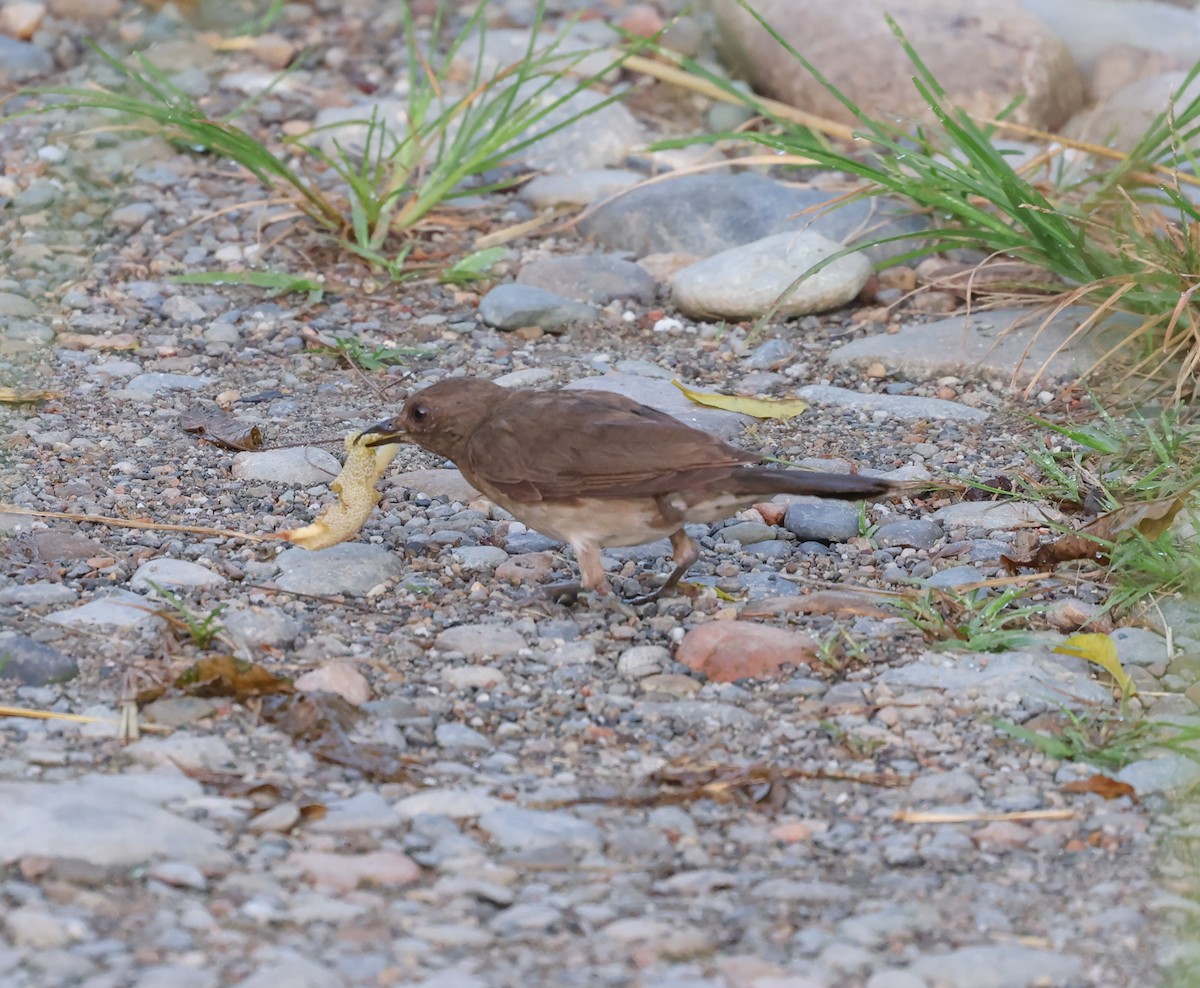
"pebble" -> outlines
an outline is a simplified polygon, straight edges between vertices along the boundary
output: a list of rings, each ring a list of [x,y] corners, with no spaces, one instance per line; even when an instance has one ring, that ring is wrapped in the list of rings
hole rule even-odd
[[[525,640],[521,634],[501,624],[464,624],[449,628],[440,633],[435,640],[435,647],[442,651],[459,652],[472,659],[510,656],[526,647]]]
[[[129,791],[121,791],[118,800],[114,786],[95,778],[53,784],[32,782],[0,782],[0,796],[8,810],[0,816],[0,855],[8,862],[31,856],[53,859],[76,859],[102,867],[132,867],[158,859],[177,860],[203,867],[221,867],[230,863],[223,836],[197,823],[175,816]],[[87,820],[87,827],[79,827],[80,820]]]
[[[489,811],[478,818],[478,827],[497,844],[508,849],[523,849],[559,845],[588,850],[598,849],[603,841],[598,827],[565,811],[537,811],[514,806],[506,806]]]
[[[349,797],[326,802],[326,815],[309,823],[310,830],[326,833],[350,834],[363,831],[388,830],[397,826],[400,821],[399,813],[381,794],[373,790],[365,790]]]
[[[78,607],[57,611],[46,616],[44,620],[51,623],[71,627],[106,628],[124,630],[141,630],[161,627],[163,620],[154,614],[155,605],[139,594],[118,590],[103,596],[99,596]]]
[[[300,487],[331,483],[341,470],[341,462],[328,451],[315,447],[302,447],[240,452],[234,456],[232,464],[232,475],[235,479],[285,484]]]
[[[280,589],[299,594],[324,595],[342,593],[353,595],[362,595],[404,574],[404,565],[401,559],[384,546],[359,543],[345,543],[325,549],[312,551],[296,547],[286,549],[277,558],[280,572],[276,582]]]
[[[492,689],[505,683],[506,678],[503,672],[496,668],[488,666],[465,666],[467,667],[449,668],[442,670],[442,678],[455,689],[479,689],[483,690]]]
[[[745,545],[774,541],[777,531],[771,526],[759,522],[747,521],[733,524],[719,530],[716,534],[720,541]]]
[[[489,546],[461,546],[452,549],[451,556],[465,571],[475,573],[488,573],[495,572],[496,568],[511,559],[508,552],[501,548]]]
[[[434,788],[421,791],[398,801],[395,807],[402,820],[408,821],[420,816],[442,816],[454,819],[468,819],[478,817],[501,808],[506,805],[482,789],[443,789]]]
[[[153,372],[140,374],[128,381],[123,389],[113,392],[115,396],[129,400],[145,401],[164,391],[179,390],[195,391],[208,387],[211,383],[210,379],[205,377],[170,373]]]
[[[480,303],[478,313],[485,324],[501,330],[517,330],[525,327],[536,326],[550,333],[561,333],[576,324],[593,322],[599,311],[594,307],[531,285],[503,284],[491,290]]]
[[[811,497],[797,497],[789,502],[783,522],[784,528],[803,541],[810,540],[823,543],[845,543],[858,536],[861,528],[861,517],[858,508],[852,504]]]
[[[521,187],[518,196],[536,209],[548,209],[560,206],[586,206],[636,184],[644,178],[637,172],[620,169],[591,169],[569,173],[551,173],[538,175]]]
[[[303,629],[303,623],[276,608],[261,606],[232,606],[221,612],[220,621],[226,633],[248,647],[285,648],[293,644]]]
[[[168,588],[210,589],[228,583],[227,578],[202,565],[184,560],[168,558],[158,558],[146,562],[140,565],[128,583],[133,590],[150,590],[153,584]]]
[[[932,983],[947,988],[1028,988],[1051,981],[1069,983],[1077,981],[1084,973],[1078,957],[1012,944],[999,945],[965,947],[947,953],[918,957],[912,964],[909,970]]]
[[[323,691],[338,695],[354,706],[361,706],[371,699],[372,693],[370,685],[366,678],[352,663],[333,659],[295,679],[295,687],[302,692]]]
[[[617,661],[617,672],[621,677],[633,679],[640,679],[660,673],[671,664],[671,652],[663,646],[650,645],[634,646],[622,652]]]
[[[479,732],[462,724],[454,723],[444,723],[438,725],[435,731],[435,740],[439,747],[447,749],[459,749],[471,751],[484,751],[491,750],[493,746],[491,741]]]
[[[479,492],[466,481],[459,470],[442,468],[422,470],[406,471],[393,476],[390,483],[432,497],[446,497],[452,502],[467,503],[479,496]]]
[[[39,608],[74,602],[78,597],[78,593],[69,587],[58,583],[40,582],[7,587],[0,591],[0,604],[11,604],[31,608]]]
[[[646,270],[635,263],[610,255],[582,255],[541,259],[523,265],[517,277],[517,284],[537,287],[590,305],[603,305],[618,299],[631,299],[643,304],[653,302],[656,290],[655,280]]]
[[[1184,754],[1171,753],[1156,757],[1137,760],[1124,767],[1114,776],[1120,781],[1132,786],[1138,794],[1145,795],[1183,790],[1195,785],[1200,779],[1200,765]]]
[[[842,306],[857,296],[869,278],[873,267],[865,255],[854,253],[835,259],[788,290],[806,272],[841,249],[841,245],[811,231],[778,234],[720,252],[676,273],[671,280],[671,300],[683,313],[696,318],[738,319],[753,318],[773,309],[782,317],[822,312]]]
[[[935,522],[924,519],[901,520],[879,526],[874,535],[874,539],[878,545],[885,547],[910,547],[922,549],[930,549],[943,537],[944,533],[940,525]]]
[[[714,621],[698,625],[685,635],[676,656],[679,662],[706,675],[712,682],[731,682],[745,678],[778,676],[780,667],[787,665],[801,667],[809,665],[815,660],[817,643],[805,634],[742,621]]]
[[[898,421],[954,421],[981,422],[989,419],[989,413],[980,409],[972,408],[950,401],[936,398],[870,393],[865,393],[828,385],[810,385],[799,389],[797,393],[799,397],[818,404],[870,413],[879,413]]]
[[[0,291],[0,317],[17,317],[21,318],[36,317],[39,313],[38,305],[24,296],[8,292]]]
[[[1112,630],[1110,637],[1117,647],[1119,659],[1124,666],[1147,666],[1169,661],[1170,657],[1166,640],[1154,632],[1143,628],[1129,627]]]
[[[129,230],[135,230],[139,229],[158,215],[158,208],[150,202],[132,202],[121,206],[113,210],[109,215],[109,222],[118,229]]]

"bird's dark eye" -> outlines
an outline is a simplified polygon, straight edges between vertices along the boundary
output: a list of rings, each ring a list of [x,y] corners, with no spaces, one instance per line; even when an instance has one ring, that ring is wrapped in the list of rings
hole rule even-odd
[[[412,407],[409,414],[411,418],[414,422],[422,422],[429,416],[429,409],[425,406],[421,405],[417,405]]]

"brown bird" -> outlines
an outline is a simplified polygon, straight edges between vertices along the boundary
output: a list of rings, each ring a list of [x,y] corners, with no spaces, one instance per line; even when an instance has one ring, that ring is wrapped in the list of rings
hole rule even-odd
[[[669,536],[675,568],[660,589],[630,602],[643,604],[672,589],[699,557],[698,547],[684,531],[684,524],[717,522],[765,497],[781,493],[850,499],[874,497],[902,489],[904,485],[879,478],[764,467],[760,456],[738,448],[624,396],[602,391],[531,392],[507,389],[480,378],[450,378],[408,397],[399,414],[366,430],[362,436],[369,446],[409,441],[452,461],[473,486],[529,527],[569,544],[576,554],[584,588],[607,594],[611,589],[601,564],[600,547],[637,545]]]

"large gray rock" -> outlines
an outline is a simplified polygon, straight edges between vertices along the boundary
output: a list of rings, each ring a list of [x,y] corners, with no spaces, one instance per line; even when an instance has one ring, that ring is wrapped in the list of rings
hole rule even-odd
[[[954,0],[757,0],[754,8],[773,28],[850,99],[871,115],[930,120],[927,102],[908,81],[916,71],[884,20],[886,12],[893,16],[917,52],[954,101],[979,118],[992,118],[1023,92],[1025,99],[1015,111],[1016,122],[1053,130],[1084,104],[1084,81],[1066,46],[1047,26],[1015,0],[1000,0],[967,6]],[[736,0],[714,0],[718,38],[728,64],[761,92],[819,115],[852,124],[858,122],[833,94],[820,85]]]
[[[189,862],[204,867],[219,867],[230,861],[223,836],[195,822],[177,816],[159,807],[161,787],[153,786],[154,776],[110,777],[93,776],[57,784],[30,782],[0,782],[0,800],[5,809],[0,816],[0,859],[7,863],[29,856],[79,859],[102,867],[135,865],[162,858]],[[184,785],[191,781],[179,776]]]
[[[361,543],[345,543],[328,548],[312,551],[297,547],[286,549],[277,559],[280,570],[277,582],[280,589],[297,593],[314,595],[344,593],[354,595],[362,595],[379,585],[402,574],[405,570],[401,559],[384,546]]]
[[[1064,310],[1044,327],[1045,314],[1031,309],[999,309],[904,326],[895,334],[882,333],[852,341],[831,353],[830,363],[842,366],[865,367],[878,362],[899,375],[910,378],[935,378],[947,375],[986,377],[1008,383],[1026,384],[1037,378],[1051,382],[1087,372],[1104,353],[1104,341],[1111,339],[1110,323],[1073,339],[1073,335],[1092,310],[1075,305]]]
[[[1166,64],[1164,68],[1185,68],[1193,64],[1200,49],[1200,18],[1192,11],[1153,0],[1026,0],[1021,0],[1022,6],[1039,18],[1062,39],[1078,66],[1096,82],[1096,74],[1106,56],[1120,49],[1130,53],[1141,53],[1146,64]]]
[[[882,199],[848,203],[826,212],[821,208],[835,200],[836,193],[816,188],[787,186],[750,172],[732,175],[689,175],[636,188],[600,206],[579,221],[578,231],[610,249],[630,251],[636,256],[677,252],[704,257],[779,233],[813,231],[841,244],[860,244],[906,232],[918,232],[928,227],[927,220],[911,215],[908,208]],[[865,250],[873,263],[912,248],[908,241]]]
[[[787,317],[827,311],[842,306],[856,297],[871,276],[872,266],[864,255],[856,253],[843,256],[814,271],[816,266],[841,250],[839,244],[811,231],[778,234],[728,249],[681,270],[672,279],[672,301],[682,312],[696,318],[740,319],[755,318],[772,309],[780,297],[786,295],[777,310],[780,316]]]
[[[1185,71],[1169,71],[1135,80],[1119,88],[1092,108],[1076,114],[1062,130],[1068,136],[1128,151],[1143,137],[1156,116],[1173,107],[1182,108],[1200,96],[1200,80],[1193,80],[1177,99],[1173,98],[1188,77]],[[1186,145],[1194,151],[1200,148],[1200,140],[1194,138]]]

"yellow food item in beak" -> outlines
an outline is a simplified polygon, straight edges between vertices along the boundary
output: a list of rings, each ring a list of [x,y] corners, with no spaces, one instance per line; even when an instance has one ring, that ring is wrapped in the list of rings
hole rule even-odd
[[[373,447],[358,443],[361,433],[352,433],[344,439],[347,456],[341,471],[330,487],[338,496],[338,502],[330,506],[311,524],[298,529],[278,533],[277,537],[309,550],[327,548],[353,538],[360,530],[380,499],[380,494],[374,487],[400,450],[397,444]]]

